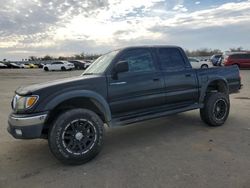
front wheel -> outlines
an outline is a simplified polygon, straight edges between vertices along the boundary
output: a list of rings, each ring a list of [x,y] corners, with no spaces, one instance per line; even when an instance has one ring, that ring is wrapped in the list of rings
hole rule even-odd
[[[92,111],[85,109],[73,109],[66,112],[62,114],[55,120],[53,125],[49,132],[49,143],[50,149],[54,156],[58,159],[63,163],[68,164],[72,164],[76,165],[85,163],[94,158],[100,151],[103,144],[103,122],[97,114]]]
[[[207,124],[211,126],[220,126],[224,124],[227,119],[229,114],[230,106],[229,96],[223,93],[217,92],[216,93],[212,93],[208,94],[205,100],[204,104],[204,108],[200,109],[200,115],[202,120]]]

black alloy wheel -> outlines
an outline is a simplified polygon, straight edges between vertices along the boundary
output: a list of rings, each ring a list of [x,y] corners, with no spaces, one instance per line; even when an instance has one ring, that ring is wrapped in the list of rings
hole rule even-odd
[[[223,119],[225,117],[227,110],[228,107],[226,101],[223,99],[219,99],[215,102],[213,112],[216,119],[219,120]]]
[[[77,108],[75,109],[71,109],[64,112],[57,117],[55,119],[50,128],[48,137],[49,145],[51,151],[55,157],[65,164],[71,164],[76,165],[85,163],[94,158],[101,150],[103,143],[103,131],[104,133],[103,123],[102,119],[94,112],[90,110],[86,109]]]
[[[230,104],[229,95],[225,93],[216,92],[214,93],[208,93],[204,101],[204,107],[200,109],[200,115],[202,120],[206,123],[211,126],[220,126],[224,124],[228,117],[230,109]]]
[[[62,136],[62,140],[64,148],[70,153],[74,154],[75,155],[79,155],[83,154],[87,152],[93,147],[95,142],[97,138],[96,133],[96,129],[91,122],[85,119],[77,119],[79,120],[74,120],[71,122],[64,128]]]

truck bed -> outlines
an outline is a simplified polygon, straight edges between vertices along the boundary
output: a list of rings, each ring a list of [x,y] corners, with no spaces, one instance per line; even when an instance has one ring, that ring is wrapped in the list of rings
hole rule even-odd
[[[206,69],[197,69],[196,72],[198,80],[198,86],[201,90],[205,85],[205,83],[209,80],[216,79],[219,77],[227,82],[228,84],[229,93],[233,93],[238,92],[242,85],[241,86],[241,81],[239,69],[235,64],[234,66],[224,67],[217,67]]]

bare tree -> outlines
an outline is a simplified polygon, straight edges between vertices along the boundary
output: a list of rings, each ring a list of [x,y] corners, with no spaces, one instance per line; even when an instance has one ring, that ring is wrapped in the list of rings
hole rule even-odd
[[[55,59],[51,56],[47,55],[43,57],[42,60],[51,60]]]
[[[29,56],[29,60],[32,61],[38,60],[37,59],[37,57],[35,56]]]
[[[230,48],[230,52],[239,52],[243,51],[243,48],[241,47],[237,47],[239,48]]]

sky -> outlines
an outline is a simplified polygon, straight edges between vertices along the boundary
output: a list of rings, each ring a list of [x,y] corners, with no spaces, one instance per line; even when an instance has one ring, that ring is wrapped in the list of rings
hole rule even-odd
[[[250,49],[250,0],[219,0],[215,1],[209,0],[0,0],[1,5],[0,10],[0,60],[5,58],[9,60],[18,60],[32,56],[41,57],[48,54],[56,57],[61,56],[68,56],[81,53],[104,53],[114,49],[136,45],[157,45],[161,44],[172,45],[177,45],[190,50],[202,48],[206,48],[226,50],[230,48],[242,47],[245,49]]]

